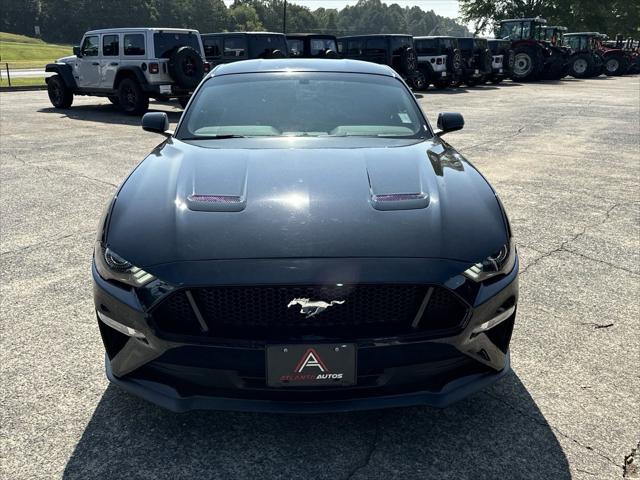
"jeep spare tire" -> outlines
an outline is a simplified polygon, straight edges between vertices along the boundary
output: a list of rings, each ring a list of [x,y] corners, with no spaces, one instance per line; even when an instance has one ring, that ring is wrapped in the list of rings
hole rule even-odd
[[[414,51],[411,47],[406,47],[401,53],[400,59],[400,63],[401,71],[406,74],[411,74],[417,70],[417,58]]]
[[[175,49],[170,55],[168,64],[169,74],[178,86],[190,90],[195,89],[202,79],[204,75],[204,64],[202,58],[193,48],[187,46],[183,46]]]

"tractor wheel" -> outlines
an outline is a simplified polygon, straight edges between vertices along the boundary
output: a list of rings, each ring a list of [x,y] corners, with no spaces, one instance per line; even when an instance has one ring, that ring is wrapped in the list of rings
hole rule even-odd
[[[614,54],[609,56],[605,58],[604,63],[604,73],[608,76],[619,76],[624,74],[628,67],[626,60],[623,55],[618,54]]]
[[[572,57],[569,62],[569,74],[575,78],[586,78],[590,76],[590,72],[593,70],[594,64],[592,57],[588,54],[579,54]]]
[[[526,46],[515,48],[514,55],[514,64],[512,74],[513,81],[534,81],[538,79],[542,66],[539,56],[533,48]]]

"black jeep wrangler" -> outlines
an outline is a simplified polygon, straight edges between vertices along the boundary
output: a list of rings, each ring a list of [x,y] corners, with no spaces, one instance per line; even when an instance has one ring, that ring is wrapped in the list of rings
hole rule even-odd
[[[469,86],[474,86],[478,84],[483,84],[492,77],[492,56],[486,39],[480,38],[463,37],[458,39],[458,44],[460,49],[462,61],[462,77],[461,82]]]
[[[289,54],[290,57],[305,58],[338,58],[336,37],[328,34],[306,33],[295,33],[286,35]]]
[[[498,84],[503,80],[510,77],[514,62],[514,54],[509,40],[495,39],[488,39],[488,43],[492,56],[492,73],[490,79],[491,83]]]
[[[344,58],[353,59],[388,65],[404,78],[411,87],[416,90],[425,90],[428,86],[425,76],[419,70],[412,36],[399,34],[381,34],[377,35],[361,35],[338,38],[338,53]]]
[[[438,89],[443,89],[453,85],[457,85],[462,77],[462,61],[457,38],[448,36],[427,36],[423,37],[414,37],[414,41],[418,62],[418,67],[425,77],[427,82],[434,85]]]
[[[250,59],[269,58],[280,58],[288,56],[288,50],[286,36],[280,33],[264,32],[225,32],[221,33],[201,34],[206,60],[213,66],[220,64]]]

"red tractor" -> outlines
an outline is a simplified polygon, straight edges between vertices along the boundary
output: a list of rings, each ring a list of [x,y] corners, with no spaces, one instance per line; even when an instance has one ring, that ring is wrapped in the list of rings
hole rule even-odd
[[[547,41],[542,40],[540,36],[540,29],[546,25],[547,20],[538,17],[534,18],[509,19],[500,21],[496,37],[498,38],[510,40],[514,55],[514,63],[511,76],[514,81],[533,81],[541,79],[560,79],[566,75],[568,58],[566,49]]]
[[[588,78],[598,76],[604,72],[604,58],[600,49],[602,35],[597,32],[578,32],[576,33],[568,33],[564,35],[563,39],[565,46],[570,48],[572,53],[569,59],[569,74],[575,78]]]
[[[597,43],[599,52],[603,58],[604,66],[604,73],[609,76],[615,76],[622,75],[629,73],[630,67],[638,62],[638,51],[628,47],[632,47],[633,43],[632,41],[625,42],[619,34],[614,42],[606,41],[606,37],[604,34]]]

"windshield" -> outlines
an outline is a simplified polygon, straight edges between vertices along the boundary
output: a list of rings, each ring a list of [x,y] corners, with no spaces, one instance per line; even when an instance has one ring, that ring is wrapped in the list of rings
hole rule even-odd
[[[276,72],[243,74],[212,77],[201,87],[185,113],[176,137],[183,140],[227,137],[232,136],[268,137],[327,136],[358,136],[420,138],[427,134],[424,120],[412,95],[400,81],[395,78],[377,75],[321,72],[304,72],[284,73]]]
[[[168,33],[164,32],[154,34],[154,45],[156,58],[169,58],[169,57],[175,48],[183,46],[188,46],[192,48],[197,52],[201,54],[200,46],[197,35],[188,33]]]

